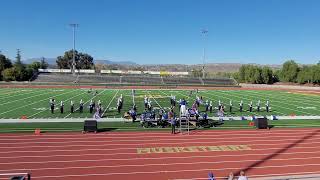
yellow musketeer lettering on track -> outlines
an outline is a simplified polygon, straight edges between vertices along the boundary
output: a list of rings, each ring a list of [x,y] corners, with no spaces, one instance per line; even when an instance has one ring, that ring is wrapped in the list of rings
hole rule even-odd
[[[162,147],[142,148],[137,148],[137,154],[148,154],[167,153],[176,153],[195,152],[205,152],[224,151],[239,151],[252,150],[252,148],[250,146],[246,145],[221,145],[217,146],[195,146],[175,147]]]
[[[140,154],[147,154],[151,153],[150,150],[150,148],[137,148],[137,153]]]

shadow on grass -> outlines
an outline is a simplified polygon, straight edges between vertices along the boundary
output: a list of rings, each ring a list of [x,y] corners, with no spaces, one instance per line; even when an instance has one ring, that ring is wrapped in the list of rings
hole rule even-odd
[[[103,132],[108,132],[117,130],[119,128],[98,128],[98,132],[97,130],[98,133]]]
[[[191,128],[194,130],[201,128],[209,129],[210,128],[214,127],[218,127],[224,124],[224,122],[222,121],[218,121],[210,119],[206,119],[208,120],[206,122],[205,120],[199,121],[198,127]]]
[[[272,125],[268,125],[268,129],[274,128],[276,126]]]
[[[258,161],[250,165],[244,169],[242,169],[242,171],[247,172],[251,170],[251,169],[260,165],[273,158],[274,158],[279,155],[285,152],[291,148],[300,144],[318,134],[319,134],[320,130],[320,129],[319,129],[303,137],[296,141],[281,149],[273,153]],[[239,175],[241,170],[239,170],[239,171],[235,173],[235,175]]]

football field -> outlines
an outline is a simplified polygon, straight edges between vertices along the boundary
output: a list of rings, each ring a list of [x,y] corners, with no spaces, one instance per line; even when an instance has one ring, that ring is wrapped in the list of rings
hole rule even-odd
[[[198,94],[194,89],[191,95],[190,90],[136,90],[133,97],[132,90],[124,89],[94,89],[89,93],[89,89],[45,88],[0,88],[0,119],[7,119],[14,118],[18,119],[24,116],[29,119],[38,118],[92,118],[94,114],[90,114],[88,106],[91,100],[96,102],[101,101],[105,117],[122,117],[125,111],[128,111],[135,102],[139,114],[144,111],[144,96],[149,97],[155,110],[162,108],[167,111],[170,109],[170,99],[171,95],[175,96],[177,100],[184,99],[188,102],[188,106],[192,105],[197,96],[202,97],[204,102],[207,100],[213,102],[213,107],[217,108],[219,99],[225,107],[225,116],[242,116],[263,115],[291,116],[295,115],[300,116],[316,116],[320,115],[320,96],[315,94],[309,94],[301,92],[296,92],[269,90],[199,90]],[[119,114],[116,108],[117,100],[122,94],[124,102],[123,110]],[[50,97],[56,100],[55,111],[52,115],[50,111],[49,102]],[[83,113],[79,113],[79,103],[81,98],[85,104]],[[70,114],[70,101],[74,101],[76,112]],[[62,115],[59,109],[60,101],[64,101],[64,112]],[[265,108],[265,104],[268,99],[270,103],[270,112],[266,112]],[[244,105],[243,112],[239,112],[239,104],[242,99]],[[259,113],[255,106],[259,100],[261,101],[261,109]],[[214,110],[212,113],[208,112],[208,117],[216,116],[217,110]],[[253,101],[253,112],[249,112],[249,108],[248,104]],[[229,112],[229,103],[231,99],[233,106],[233,112]],[[200,109],[201,113],[205,111],[205,106],[201,104]],[[174,112],[178,113],[178,107],[176,107]],[[98,93],[95,95],[95,90]]]

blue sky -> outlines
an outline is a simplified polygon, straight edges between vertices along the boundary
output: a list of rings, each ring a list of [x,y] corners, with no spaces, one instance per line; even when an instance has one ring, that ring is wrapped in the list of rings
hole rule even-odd
[[[74,22],[79,24],[77,31],[77,50],[88,53],[96,59],[110,59],[116,61],[132,61],[142,64],[174,63],[193,64],[202,63],[202,49],[206,45],[207,53],[207,62],[212,63],[221,62],[242,63],[280,64],[289,59],[293,59],[300,63],[317,63],[320,59],[320,0],[315,0],[2,0],[0,11],[0,51],[14,60],[17,47],[21,49],[23,58],[43,57],[55,57],[72,48],[72,31],[68,24]],[[200,33],[202,28],[207,28],[209,32],[205,43]]]

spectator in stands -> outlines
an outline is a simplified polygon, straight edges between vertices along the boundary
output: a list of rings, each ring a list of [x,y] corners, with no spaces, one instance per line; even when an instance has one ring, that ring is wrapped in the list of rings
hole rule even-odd
[[[228,180],[234,180],[234,176],[233,172],[230,172],[229,177],[228,175]]]
[[[238,179],[239,180],[247,180],[249,179],[245,176],[245,172],[243,170],[242,172],[241,170],[240,175]]]

